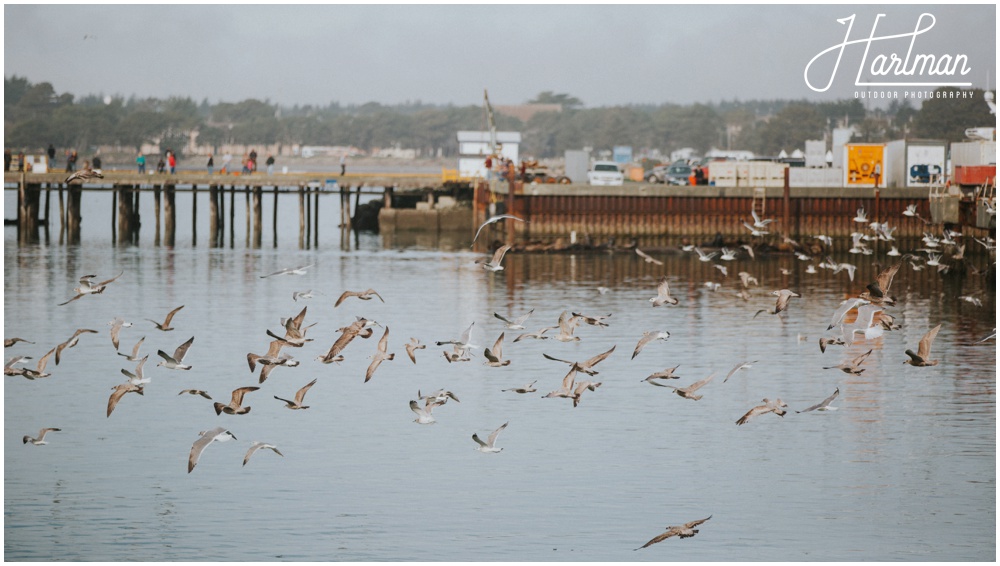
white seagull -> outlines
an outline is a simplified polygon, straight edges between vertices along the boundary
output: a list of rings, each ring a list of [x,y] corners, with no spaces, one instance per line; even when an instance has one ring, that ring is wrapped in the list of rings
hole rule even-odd
[[[223,427],[217,427],[207,431],[199,432],[200,438],[193,443],[189,456],[188,463],[188,474],[195,468],[202,453],[211,442],[222,442],[230,440],[236,440],[236,436]]]
[[[161,350],[157,350],[157,354],[164,360],[157,363],[157,367],[162,366],[168,369],[190,370],[192,366],[183,364],[183,360],[186,355],[188,350],[193,343],[194,338],[193,336],[178,347],[172,357]]]
[[[497,453],[504,449],[495,447],[495,442],[500,432],[506,428],[509,422],[502,425],[490,434],[486,442],[483,442],[475,432],[472,436],[472,438],[478,445],[475,450],[485,453]]]

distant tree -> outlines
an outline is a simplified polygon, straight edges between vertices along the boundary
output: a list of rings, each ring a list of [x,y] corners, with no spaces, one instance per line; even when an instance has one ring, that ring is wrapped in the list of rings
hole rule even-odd
[[[914,117],[914,136],[925,139],[938,139],[950,142],[959,142],[966,140],[965,131],[968,127],[996,126],[996,117],[990,114],[988,106],[984,99],[984,92],[981,88],[968,91],[952,87],[943,87],[934,92],[941,96],[924,100],[921,108]],[[954,93],[967,92],[972,96],[955,98]]]
[[[827,121],[813,105],[805,103],[794,103],[785,107],[765,123],[759,126],[760,130],[759,146],[754,152],[775,155],[784,150],[790,153],[795,149],[803,149],[805,140],[823,139]]]
[[[565,93],[556,94],[551,91],[545,91],[540,93],[533,99],[529,101],[529,104],[558,104],[562,105],[563,109],[575,109],[583,106],[583,102],[577,98]]]
[[[20,77],[14,75],[9,78],[5,78],[4,101],[5,107],[17,104],[30,87],[29,81],[24,77]]]

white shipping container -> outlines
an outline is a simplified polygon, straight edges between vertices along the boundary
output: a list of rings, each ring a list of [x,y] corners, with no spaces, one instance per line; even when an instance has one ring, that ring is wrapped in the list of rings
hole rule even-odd
[[[819,168],[826,167],[826,144],[824,140],[805,140],[805,167],[810,168]]]
[[[945,172],[946,160],[946,150],[944,142],[936,144],[911,144],[906,147],[906,187],[926,187],[939,181]]]
[[[843,186],[843,171],[839,168],[831,168],[815,169],[795,167],[789,169],[789,183],[791,187],[839,187]]]
[[[709,171],[709,182],[715,186],[726,187],[736,187],[736,170],[737,162],[726,161],[724,162],[710,162],[708,167]]]
[[[971,141],[969,142],[956,142],[951,144],[951,163],[952,167],[959,166],[965,166],[988,165],[996,163],[996,141]]]

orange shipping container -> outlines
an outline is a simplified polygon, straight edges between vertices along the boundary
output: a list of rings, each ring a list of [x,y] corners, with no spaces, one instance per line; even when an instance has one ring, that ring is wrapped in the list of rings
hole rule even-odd
[[[885,148],[884,144],[872,144],[850,143],[846,145],[844,170],[845,178],[845,186],[868,186],[875,187],[877,174],[879,178],[878,187],[887,187],[884,154]]]

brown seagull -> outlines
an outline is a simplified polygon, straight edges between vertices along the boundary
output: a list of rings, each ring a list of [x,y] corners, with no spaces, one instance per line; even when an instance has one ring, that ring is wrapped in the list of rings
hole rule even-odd
[[[668,526],[666,532],[655,537],[639,548],[635,549],[636,550],[650,546],[677,535],[681,539],[692,537],[700,531],[695,527],[711,519],[711,515],[707,518],[689,522],[681,526]]]
[[[60,363],[61,353],[64,349],[76,346],[80,338],[83,333],[98,333],[98,331],[90,329],[77,329],[71,338],[65,342],[56,346],[55,361],[57,366]]]
[[[386,360],[390,361],[394,359],[394,353],[387,353],[387,343],[389,331],[389,327],[385,326],[385,331],[381,339],[379,340],[376,353],[371,356],[372,360],[366,372],[365,382],[367,383],[370,380],[381,363]]]
[[[783,408],[788,406],[779,398],[773,401],[766,398],[763,399],[763,404],[753,408],[736,421],[736,425],[742,425],[749,421],[752,417],[772,412],[783,417],[786,412]]]
[[[113,392],[109,398],[107,409],[107,417],[109,417],[123,396],[127,393],[133,392],[143,396],[143,387],[140,385],[134,385],[131,383],[126,382],[118,385],[113,388]]]
[[[172,320],[175,314],[180,310],[184,308],[184,305],[182,305],[170,311],[166,316],[165,320],[161,323],[151,319],[145,319],[154,323],[157,329],[164,331],[171,331],[175,329],[170,326]]]
[[[350,297],[356,297],[362,300],[371,300],[373,296],[378,298],[382,302],[384,303],[384,299],[378,294],[376,290],[370,288],[364,291],[345,291],[337,300],[334,306],[335,308],[341,304],[344,300]]]
[[[223,412],[233,415],[242,415],[250,412],[251,406],[243,407],[242,402],[245,394],[254,391],[259,390],[259,387],[254,386],[238,388],[232,391],[231,402],[227,405],[217,402],[213,403],[217,416]]]
[[[939,360],[929,360],[932,344],[942,325],[939,324],[924,335],[920,340],[918,344],[918,352],[916,353],[909,349],[904,352],[911,358],[903,362],[913,366],[920,367],[933,366],[938,364]]]
[[[309,408],[309,406],[302,405],[304,397],[309,390],[318,380],[314,379],[296,392],[294,401],[289,400],[275,396],[273,397],[276,399],[286,403],[286,408],[296,410]]]

